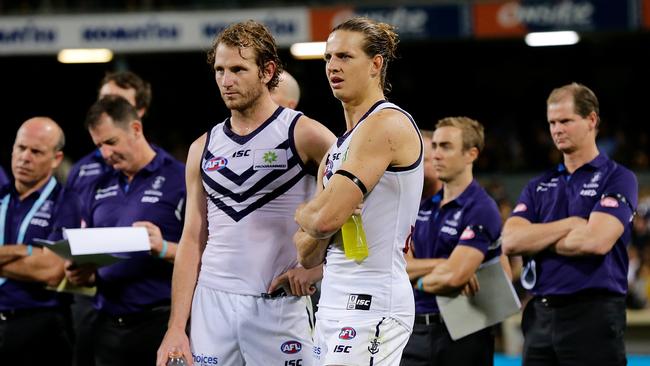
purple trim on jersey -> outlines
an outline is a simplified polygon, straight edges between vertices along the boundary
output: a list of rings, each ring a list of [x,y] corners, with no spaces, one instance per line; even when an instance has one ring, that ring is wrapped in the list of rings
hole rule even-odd
[[[298,155],[293,155],[287,162],[287,168],[282,170],[274,170],[266,175],[252,186],[250,189],[242,193],[235,193],[215,181],[207,174],[202,167],[201,171],[201,175],[206,184],[215,191],[232,199],[238,202],[242,202],[249,198],[254,194],[265,187],[271,182],[284,174],[295,166],[299,164],[300,159]],[[222,174],[223,176],[239,186],[246,182],[256,171],[252,167],[248,169],[240,175],[238,175],[226,167],[219,170],[218,172]],[[289,140],[286,140],[275,148],[277,149],[288,149]]]
[[[419,156],[417,160],[412,164],[408,166],[404,167],[396,167],[390,166],[385,170],[392,172],[399,172],[411,170],[415,168],[419,165],[422,160],[423,154],[423,143],[422,138],[419,132],[417,125],[412,117],[408,113],[401,109],[396,107],[388,107],[384,109],[392,109],[400,112],[404,114],[411,122],[413,126],[418,134],[420,143],[420,147],[421,147]]]
[[[279,106],[270,117],[266,120],[257,128],[252,132],[244,136],[241,136],[232,131],[231,123],[231,119],[229,117],[225,122],[223,128],[224,133],[233,141],[241,145],[245,144],[263,130],[276,119],[279,115],[284,109],[284,107]]]
[[[484,253],[483,263],[501,255],[501,248],[494,245],[501,232],[501,218],[496,203],[475,180],[456,198],[440,208],[441,202],[444,192],[440,191],[430,199],[425,200],[421,203],[413,234],[413,254],[415,258],[448,258],[458,245],[470,246]],[[438,313],[439,309],[434,294],[414,290],[416,314]]]
[[[205,144],[203,150],[202,157],[199,161],[199,171],[203,172],[204,160],[209,160],[215,157],[214,156],[209,150],[209,146],[212,132],[212,129],[209,129],[206,134],[206,139]]]
[[[89,227],[110,227],[131,226],[134,221],[149,221],[159,227],[165,240],[178,243],[182,232],[184,212],[183,204],[186,194],[184,175],[184,165],[159,148],[154,148],[156,155],[153,160],[136,174],[130,183],[128,193],[118,187],[123,175],[120,171],[107,172],[99,179],[89,210],[91,217]],[[171,295],[171,278],[173,265],[147,252],[124,253],[120,255],[127,258],[119,263],[97,269],[97,286],[98,290],[95,300],[95,307],[109,314],[116,315],[137,313],[162,304],[169,304]]]
[[[238,174],[234,172],[227,167],[223,167],[217,172],[229,180],[236,185],[240,186],[246,182],[250,178],[256,173],[252,165],[251,167],[242,173]],[[282,143],[275,147],[275,149],[281,149],[285,150],[289,148],[289,140],[282,141]],[[208,151],[203,159],[207,160],[211,159],[214,155]],[[203,177],[207,177],[211,181],[213,180],[207,176],[204,172],[203,168],[201,168],[201,172]],[[288,164],[294,162],[293,157],[288,160]],[[289,164],[287,169],[290,169],[294,164],[290,165]],[[276,177],[278,174],[276,172]]]
[[[638,200],[638,186],[636,178],[631,171],[607,158],[604,154],[600,154],[593,160],[577,169],[573,174],[569,174],[562,164],[529,182],[522,192],[518,201],[513,210],[512,216],[521,217],[533,223],[546,223],[572,216],[577,216],[587,219],[592,212],[604,212],[616,217],[623,225],[625,230],[610,252],[603,256],[590,256],[566,257],[547,250],[525,259],[525,265],[534,259],[536,272],[534,277],[530,275],[535,281],[532,289],[533,295],[554,295],[569,294],[585,290],[603,290],[625,295],[627,288],[628,257],[626,245],[631,241],[631,219]],[[612,195],[619,195],[625,198],[629,205],[610,197]]]
[[[81,206],[77,195],[64,189],[58,183],[49,197],[36,213],[25,233],[25,244],[35,244],[34,239],[62,240],[62,228],[79,228],[81,221]],[[67,306],[72,298],[68,295],[45,290],[44,285],[40,283],[8,279],[0,288],[0,311],[4,311],[20,309]],[[0,198],[10,193],[11,197],[7,213],[5,231],[6,245],[12,245],[16,244],[20,224],[42,192],[44,187],[33,193],[21,201],[12,183],[0,188]]]
[[[301,167],[306,173],[310,175],[314,176],[318,173],[314,169],[310,169],[301,159],[297,148],[295,142],[295,138],[294,133],[296,124],[299,119],[303,114],[299,113],[293,120],[290,125],[288,134],[289,136],[289,146],[291,149],[293,156],[298,157],[298,160]]]
[[[346,131],[343,135],[338,138],[336,143],[339,148],[342,144],[347,138],[356,128],[360,123],[364,120],[380,105],[386,102],[386,100],[379,100],[372,105],[367,112],[365,112],[363,116],[362,116],[354,127],[348,131]]]
[[[8,177],[3,168],[0,165],[0,187],[1,187],[9,183],[10,182]]]
[[[301,180],[307,173],[302,169],[298,174],[274,190],[251,204],[241,211],[237,211],[219,199],[209,195],[208,197],[216,206],[230,217],[237,222],[248,215],[286,192]],[[261,181],[252,188],[255,188]],[[268,175],[263,178],[266,179]],[[266,186],[267,182],[264,186]]]

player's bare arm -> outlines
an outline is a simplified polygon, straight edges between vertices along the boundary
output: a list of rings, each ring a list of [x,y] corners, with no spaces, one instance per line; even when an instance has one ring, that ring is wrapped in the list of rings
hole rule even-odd
[[[167,332],[157,354],[157,365],[164,366],[168,352],[174,347],[180,348],[189,364],[192,365],[192,356],[189,345],[189,341],[185,332],[186,325],[189,317],[193,295],[200,268],[200,260],[206,244],[208,228],[207,223],[207,199],[202,184],[200,172],[201,155],[206,142],[206,133],[192,144],[189,150],[186,168],[187,201],[184,227],[177,251],[172,280],[172,308]]]
[[[298,261],[305,268],[313,268],[320,265],[324,262],[326,251],[331,238],[317,239],[311,236],[300,227],[294,235],[293,239],[297,249]],[[319,167],[317,175],[317,185],[314,197],[318,196],[323,191],[323,182],[322,180],[327,156],[324,156]],[[295,211],[297,212],[304,204]]]
[[[328,129],[320,123],[312,119],[302,115],[297,122],[294,132],[294,136],[297,149],[301,159],[307,166],[311,166],[316,171],[328,150],[336,140],[335,135]]]
[[[378,182],[388,166],[407,166],[415,162],[419,158],[421,147],[419,136],[412,124],[404,114],[394,110],[383,110],[372,115],[361,125],[351,141],[346,161],[341,165],[341,169],[348,171],[359,179],[369,192]],[[350,179],[336,173],[328,183],[327,187],[311,201],[297,210],[296,218],[298,223],[306,233],[316,238],[328,238],[338,231],[363,200],[363,194],[360,187]]]

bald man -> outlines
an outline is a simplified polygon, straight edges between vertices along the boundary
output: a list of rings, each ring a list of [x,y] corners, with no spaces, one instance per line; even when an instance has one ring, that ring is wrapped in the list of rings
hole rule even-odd
[[[295,110],[299,102],[300,96],[300,89],[298,84],[294,77],[286,71],[283,71],[280,76],[278,86],[271,91],[271,97],[275,103],[281,106]]]
[[[24,363],[55,365],[70,365],[72,344],[70,329],[69,296],[44,289],[46,285],[57,286],[64,276],[64,262],[52,252],[35,244],[34,239],[60,240],[62,228],[78,227],[81,221],[80,206],[76,195],[66,192],[53,176],[53,172],[62,161],[65,139],[62,129],[52,120],[45,117],[35,117],[24,122],[17,132],[13,148],[11,165],[14,181],[0,187],[0,357],[3,366]]]

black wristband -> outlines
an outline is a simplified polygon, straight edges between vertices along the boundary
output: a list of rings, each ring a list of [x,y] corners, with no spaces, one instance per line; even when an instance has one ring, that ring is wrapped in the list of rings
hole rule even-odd
[[[342,169],[338,169],[334,174],[338,174],[348,178],[349,179],[355,184],[358,186],[364,196],[367,194],[367,189],[366,187],[360,179],[353,174],[348,171]]]

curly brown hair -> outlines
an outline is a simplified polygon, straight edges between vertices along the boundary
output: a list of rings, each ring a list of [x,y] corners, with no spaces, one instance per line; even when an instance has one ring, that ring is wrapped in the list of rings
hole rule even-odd
[[[363,33],[365,42],[362,48],[368,57],[372,58],[376,55],[381,55],[383,59],[383,63],[381,72],[380,85],[386,94],[391,91],[391,86],[387,79],[387,70],[389,62],[395,60],[397,57],[396,49],[399,42],[399,38],[395,31],[396,28],[389,24],[376,21],[366,17],[354,17],[336,26],[332,31],[343,30]]]
[[[231,24],[215,37],[212,46],[207,55],[207,61],[210,65],[214,65],[216,49],[221,42],[229,47],[239,47],[239,53],[243,58],[242,49],[247,48],[252,48],[255,53],[256,59],[256,63],[259,69],[260,78],[262,77],[265,67],[269,62],[273,62],[276,66],[275,71],[267,85],[268,90],[274,89],[279,84],[279,77],[283,70],[283,66],[278,54],[275,40],[266,26],[253,20]]]

